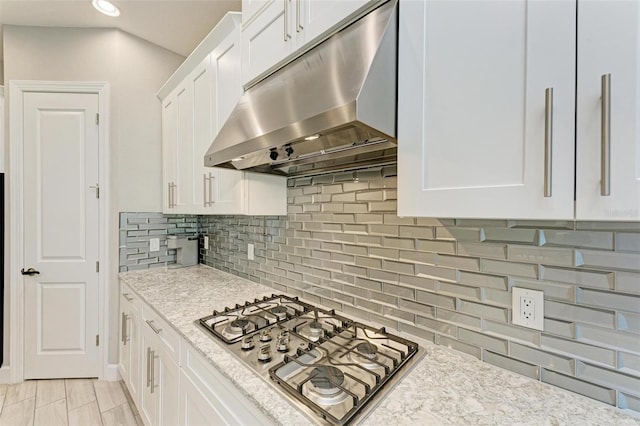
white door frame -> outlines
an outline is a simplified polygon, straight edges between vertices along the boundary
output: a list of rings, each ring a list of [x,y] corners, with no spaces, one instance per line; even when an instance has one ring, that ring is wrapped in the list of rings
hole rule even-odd
[[[109,252],[110,242],[109,226],[110,222],[109,123],[109,84],[105,82],[74,82],[28,81],[13,80],[9,82],[9,129],[10,133],[9,156],[9,182],[10,217],[8,233],[10,244],[8,268],[9,268],[10,308],[10,332],[9,377],[0,378],[13,383],[24,381],[24,280],[19,271],[22,267],[24,242],[22,197],[23,193],[23,95],[27,92],[72,93],[88,93],[97,94],[99,98],[99,179],[102,196],[99,205],[99,253],[100,271],[99,276],[98,331],[100,338],[100,344],[98,348],[98,364],[99,378],[117,379],[108,369],[109,319],[109,305],[108,284],[111,280],[111,269]]]

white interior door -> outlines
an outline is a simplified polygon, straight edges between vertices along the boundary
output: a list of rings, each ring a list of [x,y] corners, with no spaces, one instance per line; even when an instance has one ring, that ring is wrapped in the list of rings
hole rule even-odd
[[[39,93],[29,92],[24,94],[24,186],[23,190],[24,216],[24,269],[34,268],[40,274],[24,276],[24,379],[53,378],[98,377],[98,318],[99,278],[96,267],[99,256],[99,203],[95,187],[98,181],[98,95],[77,93]]]

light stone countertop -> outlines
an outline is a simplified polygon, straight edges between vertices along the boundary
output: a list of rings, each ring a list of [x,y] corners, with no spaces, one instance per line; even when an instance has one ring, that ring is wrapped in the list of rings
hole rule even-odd
[[[413,368],[363,421],[366,426],[384,426],[411,424],[450,425],[640,425],[640,418],[599,402],[481,362],[473,357],[398,332],[418,343],[425,349],[425,357]],[[213,309],[221,310],[225,307],[273,294],[273,289],[203,265],[180,269],[159,268],[121,273],[118,277],[125,283],[209,360],[211,364],[230,380],[268,416],[278,423],[284,425],[308,424],[309,420],[259,376],[193,323],[199,318],[211,313]]]

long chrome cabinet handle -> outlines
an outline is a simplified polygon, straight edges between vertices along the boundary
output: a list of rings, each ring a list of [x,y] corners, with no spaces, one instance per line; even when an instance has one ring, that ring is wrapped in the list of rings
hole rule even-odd
[[[215,176],[211,173],[209,173],[209,206],[213,206],[215,202],[215,201],[213,198],[213,189]]]
[[[156,358],[155,354],[155,350],[153,350],[152,349],[150,358],[151,362],[151,368],[150,389],[150,393],[152,394],[154,393],[155,383],[155,358]]]
[[[552,158],[553,136],[553,88],[547,88],[545,91],[545,135],[544,158],[544,197],[552,197]]]
[[[215,202],[213,199],[213,186],[215,177],[210,171],[209,175],[205,174],[203,176],[204,201],[204,207],[208,207],[213,206]],[[208,185],[208,191],[207,188],[207,183]]]
[[[150,372],[151,358],[151,348],[149,347],[147,347],[147,355],[146,370],[147,374],[146,379],[146,387],[149,387],[151,382]]]
[[[207,181],[208,181],[206,173],[204,174],[203,175],[203,206],[206,207],[209,205],[208,196],[207,185]]]
[[[284,22],[283,26],[284,32],[284,41],[287,42],[291,37],[289,33],[288,32],[288,24],[289,4],[291,0],[284,0],[283,4],[284,6]]]
[[[122,345],[126,345],[126,315],[123,311],[121,314],[121,342],[124,344]]]
[[[300,15],[301,4],[300,0],[296,0],[296,30],[297,32],[301,32],[304,28],[301,24]]]
[[[168,196],[168,200],[167,204],[168,208],[171,208],[171,182],[168,182],[167,186]]]
[[[177,184],[173,183],[172,184],[172,190],[173,188],[172,195],[172,207],[176,207],[177,205]]]
[[[610,196],[610,152],[611,110],[611,74],[604,74],[601,78],[601,196]]]
[[[153,321],[151,320],[146,320],[146,322],[153,331],[157,334],[158,334],[163,330],[157,328],[153,325]]]
[[[289,41],[288,35],[287,32],[287,18],[289,18],[289,12],[287,12],[288,6],[287,8],[287,4],[288,0],[284,0],[282,3],[284,6],[284,22],[282,26],[282,28],[284,32],[284,42]]]

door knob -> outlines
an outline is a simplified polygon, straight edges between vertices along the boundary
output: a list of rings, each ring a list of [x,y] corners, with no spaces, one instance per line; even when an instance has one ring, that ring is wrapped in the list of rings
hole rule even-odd
[[[22,270],[21,268],[21,274],[31,276],[40,274],[41,273],[37,270],[33,268],[30,268],[25,271],[24,267]]]

